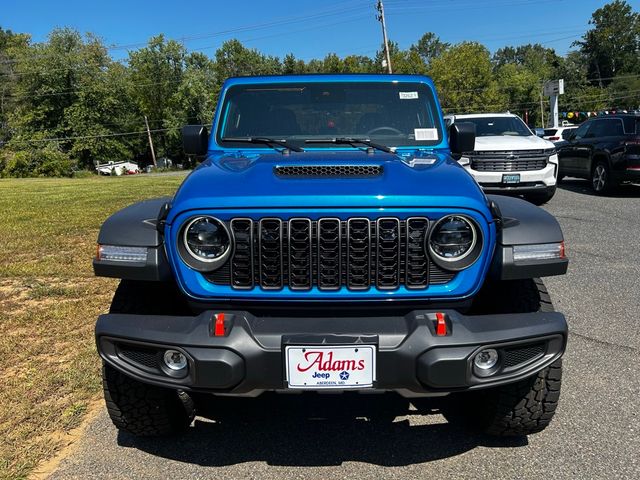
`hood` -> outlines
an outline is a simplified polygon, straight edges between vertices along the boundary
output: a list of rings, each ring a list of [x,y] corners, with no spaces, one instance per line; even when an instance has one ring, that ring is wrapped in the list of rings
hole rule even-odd
[[[518,150],[537,149],[548,149],[554,147],[553,143],[534,135],[528,136],[514,136],[502,135],[500,136],[484,136],[476,137],[475,146],[476,151]]]
[[[450,207],[471,208],[489,217],[486,198],[472,177],[445,152],[413,151],[396,155],[379,152],[371,154],[360,150],[346,151],[308,151],[286,155],[276,152],[263,153],[255,151],[219,153],[212,155],[187,177],[176,194],[168,221],[177,214],[184,211],[207,208],[328,208],[361,207],[365,208],[416,207]],[[300,170],[294,167],[329,167],[337,168],[311,168]],[[342,168],[351,166],[372,168]]]

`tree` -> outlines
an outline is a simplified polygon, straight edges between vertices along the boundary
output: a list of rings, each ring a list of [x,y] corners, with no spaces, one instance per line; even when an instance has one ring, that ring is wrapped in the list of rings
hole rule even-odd
[[[409,50],[416,52],[420,57],[425,65],[429,66],[432,60],[443,55],[447,49],[451,46],[450,43],[442,42],[437,35],[432,32],[427,32],[419,39],[417,43],[411,46]]]
[[[507,108],[507,97],[499,91],[498,84],[493,76],[492,67],[489,52],[485,47],[475,42],[463,42],[447,49],[440,57],[433,59],[429,71],[437,87],[443,107],[447,111],[460,113],[473,112],[499,111]]]
[[[630,5],[624,0],[614,0],[614,1],[596,10],[593,14],[589,24],[594,27],[587,31],[583,37],[582,41],[578,41],[573,44],[579,46],[588,66],[588,74],[593,83],[603,87],[609,84],[613,77],[625,73],[638,73],[640,69],[640,14],[633,11]]]

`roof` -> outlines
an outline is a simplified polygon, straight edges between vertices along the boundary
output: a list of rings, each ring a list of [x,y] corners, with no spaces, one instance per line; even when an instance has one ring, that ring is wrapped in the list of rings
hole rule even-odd
[[[251,84],[288,83],[307,82],[311,83],[318,82],[329,82],[333,81],[340,82],[393,82],[402,83],[411,82],[425,83],[433,87],[433,82],[430,77],[423,75],[385,74],[353,74],[302,74],[280,75],[251,76],[229,77],[225,82],[226,86],[238,84]]]

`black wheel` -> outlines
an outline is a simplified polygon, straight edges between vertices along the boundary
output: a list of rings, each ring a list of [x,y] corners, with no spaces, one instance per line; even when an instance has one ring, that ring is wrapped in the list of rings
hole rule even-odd
[[[613,183],[610,177],[610,172],[608,164],[603,161],[599,161],[593,169],[591,181],[594,192],[598,194],[604,194],[610,192],[613,186]]]
[[[562,362],[561,358],[535,375],[515,383],[488,389],[451,395],[448,402],[443,405],[443,412],[449,421],[463,424],[475,430],[492,435],[505,436],[521,436],[539,432],[548,426],[556,410],[560,394],[562,371]],[[485,285],[474,303],[474,313],[523,313],[541,311],[553,311],[551,300],[541,280],[537,279],[497,282]]]
[[[102,365],[104,396],[108,413],[114,425],[120,430],[139,436],[155,436],[175,434],[189,426],[195,415],[194,403],[188,394],[182,391],[158,387],[140,382],[106,364]],[[136,282],[123,280],[116,291],[110,309],[110,313],[147,314],[178,314],[188,315],[187,304],[173,285],[153,282]]]
[[[551,198],[555,195],[556,191],[556,186],[547,189],[543,192],[529,194],[524,197],[527,201],[539,206],[544,204],[551,200]]]

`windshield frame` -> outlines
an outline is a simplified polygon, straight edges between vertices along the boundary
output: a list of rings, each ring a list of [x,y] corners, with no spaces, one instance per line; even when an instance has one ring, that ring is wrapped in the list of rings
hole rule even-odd
[[[419,78],[399,81],[392,79],[384,81],[365,78],[354,80],[348,79],[288,79],[284,81],[275,80],[268,82],[261,81],[251,82],[232,83],[224,88],[217,108],[213,126],[215,134],[210,137],[210,149],[236,150],[249,148],[259,150],[270,149],[265,145],[254,144],[250,145],[225,141],[222,134],[225,129],[229,113],[231,95],[236,90],[275,88],[290,89],[321,86],[325,84],[331,87],[338,85],[350,86],[358,84],[376,86],[374,85],[397,86],[398,92],[410,89],[418,89],[421,94],[420,100],[425,103],[424,108],[437,133],[437,140],[420,140],[401,138],[397,136],[388,135],[358,136],[366,139],[395,149],[448,148],[447,132],[443,125],[442,114],[435,90],[431,84]],[[305,140],[310,139],[334,137],[332,135],[300,134],[285,137],[287,141],[298,146],[305,146]],[[304,150],[345,150],[353,148],[347,145],[329,144],[325,146],[318,142],[318,146],[310,147],[308,143]],[[416,134],[406,133],[407,138]],[[344,137],[341,133],[335,136]],[[280,141],[281,135],[276,135]]]

